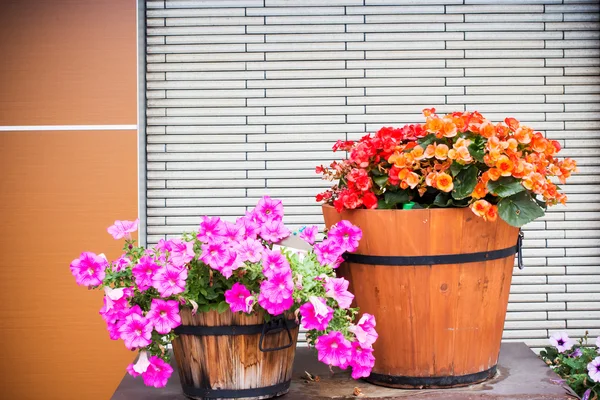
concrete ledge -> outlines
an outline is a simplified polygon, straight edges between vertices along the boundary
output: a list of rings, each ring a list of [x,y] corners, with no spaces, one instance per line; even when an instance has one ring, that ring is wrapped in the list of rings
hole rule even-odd
[[[549,368],[523,343],[504,343],[501,349],[497,375],[492,379],[484,383],[462,388],[413,390],[393,389],[376,386],[363,381],[353,381],[348,372],[336,370],[333,374],[328,367],[318,362],[314,351],[304,348],[298,348],[294,365],[293,378],[289,393],[280,399],[285,400],[297,400],[314,399],[318,400],[335,399],[383,399],[388,400],[409,398],[413,399],[477,400],[572,400],[578,398],[569,389],[553,382],[558,376]],[[144,386],[141,378],[136,379],[126,375],[111,400],[182,400],[187,398],[181,390],[177,374],[175,371],[167,387],[163,389],[148,388]],[[308,380],[306,372],[319,377],[318,382]],[[360,391],[361,395],[354,395],[356,388]]]

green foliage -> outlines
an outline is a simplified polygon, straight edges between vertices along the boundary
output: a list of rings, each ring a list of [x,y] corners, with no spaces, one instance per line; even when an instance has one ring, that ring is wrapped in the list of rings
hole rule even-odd
[[[464,199],[470,197],[477,183],[478,169],[475,165],[470,165],[463,169],[455,176],[454,181],[454,188],[452,192],[452,197],[457,200]]]
[[[459,200],[454,199],[449,193],[439,192],[435,198],[432,205],[436,207],[444,208],[451,207],[456,207],[461,208],[466,207],[470,204],[467,198]]]
[[[472,157],[479,162],[484,163],[485,147],[486,141],[482,136],[476,135],[472,135],[471,139],[471,143],[468,147],[469,152]]]
[[[393,191],[389,190],[385,192],[384,197],[385,203],[389,205],[391,208],[395,208],[398,204],[405,203],[409,202],[409,194],[407,190],[403,190]]]
[[[544,216],[544,211],[526,190],[502,199],[498,204],[498,213],[501,218],[509,224],[516,227],[520,227],[540,217]]]
[[[388,176],[386,175],[380,175],[382,176],[377,176],[373,177],[373,181],[381,188],[383,188],[388,182]]]
[[[595,358],[599,356],[597,347],[588,347],[587,344],[587,331],[585,336],[571,349],[561,353],[554,347],[547,347],[540,352],[540,356],[548,366],[554,370],[577,395],[582,396],[589,390],[589,400],[598,400],[600,397],[600,383],[592,381],[588,373],[587,365]],[[577,354],[581,351],[581,355]]]
[[[513,177],[502,177],[495,181],[489,181],[487,185],[488,191],[492,193],[501,197],[508,197],[526,190],[524,186],[520,183],[522,182]]]

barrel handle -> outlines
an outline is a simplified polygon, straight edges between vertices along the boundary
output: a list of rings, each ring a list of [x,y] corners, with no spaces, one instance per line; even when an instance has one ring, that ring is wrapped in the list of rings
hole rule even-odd
[[[293,345],[293,339],[286,320],[283,316],[278,316],[265,323],[264,322],[259,342],[259,350],[262,352],[271,352],[275,351],[282,350],[289,348]],[[263,346],[263,340],[267,334],[272,333],[280,332],[284,328],[288,337],[289,343],[285,345],[279,347],[265,348]]]
[[[518,268],[522,270],[524,267],[522,249],[522,243],[524,238],[524,234],[520,228],[517,243],[517,252]]]

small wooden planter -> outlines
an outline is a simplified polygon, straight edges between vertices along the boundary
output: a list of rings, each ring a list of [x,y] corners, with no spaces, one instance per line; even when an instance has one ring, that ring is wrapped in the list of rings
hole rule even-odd
[[[244,314],[227,311],[221,314],[215,311],[193,315],[189,309],[181,309],[182,325],[175,330],[179,336],[173,341],[173,348],[184,393],[189,397],[196,399],[268,399],[288,392],[291,379],[298,329],[293,316],[289,319],[279,318],[265,324],[263,313],[248,316]]]
[[[363,237],[356,252],[348,255],[338,272],[350,281],[356,304],[362,312],[373,314],[376,318],[379,337],[374,346],[375,366],[368,382],[391,387],[408,388],[463,386],[488,379],[495,375],[506,312],[519,230],[499,219],[490,223],[474,215],[470,209],[463,208],[402,210],[349,210],[339,214],[332,206],[324,205],[323,209],[326,225],[330,226],[345,218],[362,229]]]

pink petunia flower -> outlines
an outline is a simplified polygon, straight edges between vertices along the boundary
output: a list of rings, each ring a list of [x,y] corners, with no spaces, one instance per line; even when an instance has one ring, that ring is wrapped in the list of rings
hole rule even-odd
[[[101,285],[105,277],[105,270],[108,265],[106,258],[91,252],[83,252],[78,259],[73,260],[70,265],[71,272],[75,278],[78,285],[87,286],[96,286]]]
[[[347,290],[349,283],[346,279],[342,278],[331,278],[327,277],[325,283],[326,296],[334,299],[337,301],[340,308],[345,309],[349,308],[354,298],[353,294]]]
[[[138,359],[135,364],[129,364],[127,367],[127,372],[134,377],[136,377],[146,372],[150,364],[147,351],[141,351],[139,355]]]
[[[313,225],[313,226],[306,227],[300,232],[299,237],[303,240],[312,245],[314,244],[316,240],[316,236],[318,232],[318,227]]]
[[[119,259],[115,260],[112,264],[112,270],[115,272],[119,272],[125,269],[131,264],[131,261],[124,253]]]
[[[167,297],[184,292],[185,291],[186,281],[188,273],[187,269],[168,264],[159,269],[152,279],[152,286],[158,290],[162,298]]]
[[[120,337],[124,342],[126,347],[131,350],[134,349],[148,346],[151,342],[151,335],[153,327],[151,322],[145,317],[135,312],[130,312],[130,314],[126,316],[123,324],[119,328]]]
[[[113,289],[105,285],[104,289],[105,293],[104,300],[104,305],[100,311],[100,313],[106,321],[113,320],[120,318],[122,312],[129,309],[128,299],[132,297],[134,293],[132,288],[127,287],[125,288],[119,288]]]
[[[352,368],[352,373],[351,375],[353,379],[358,379],[364,377],[368,377],[370,374],[375,362],[375,358],[372,354],[373,350],[370,348],[363,348],[356,342],[352,342],[352,356],[349,364]]]
[[[229,222],[225,221],[224,223],[225,227],[223,234],[224,239],[234,243],[238,243],[244,239],[244,233],[245,231],[243,226]]]
[[[202,261],[210,267],[216,270],[220,270],[226,263],[230,262],[231,255],[228,248],[221,242],[211,242],[202,245],[201,247],[202,253],[199,258]]]
[[[132,269],[132,274],[134,278],[135,282],[138,287],[139,291],[145,291],[153,285],[152,280],[157,271],[162,267],[155,263],[152,257],[148,256],[144,256],[139,259],[138,263]]]
[[[565,332],[555,332],[549,339],[552,346],[556,347],[559,353],[562,353],[566,351],[571,349],[575,343]]]
[[[154,246],[154,249],[164,252],[171,251],[171,241],[167,241],[163,239],[160,239],[158,243]]]
[[[600,352],[600,336],[598,336],[595,342],[595,346],[596,346],[598,351]]]
[[[269,279],[276,274],[284,274],[291,273],[291,269],[289,263],[284,255],[278,250],[271,250],[265,247],[262,258],[263,272],[264,276]]]
[[[205,243],[216,241],[221,239],[225,231],[225,225],[218,216],[212,218],[204,215],[200,224],[198,233],[197,238],[201,241]]]
[[[249,238],[256,239],[260,231],[260,224],[257,219],[254,213],[250,212],[246,212],[246,216],[238,218],[236,221],[236,225],[239,225],[242,229],[244,238]]]
[[[308,330],[314,329],[322,331],[326,330],[330,321],[333,317],[333,309],[326,305],[325,299],[313,296],[310,296],[309,301],[301,306],[299,310],[302,316],[301,327]]]
[[[596,382],[600,382],[600,357],[596,357],[587,365],[588,373],[589,376],[592,381]]]
[[[260,261],[262,257],[262,253],[264,249],[262,245],[257,239],[248,238],[243,240],[236,245],[234,247],[237,253],[242,261],[249,261],[253,263]]]
[[[347,329],[354,334],[358,342],[362,348],[371,348],[373,344],[377,339],[378,335],[375,329],[376,323],[374,316],[368,313],[364,313],[357,325],[352,325]]]
[[[270,279],[263,281],[260,286],[260,291],[258,299],[259,305],[265,309],[270,315],[278,315],[289,309],[293,304],[293,300],[292,295],[294,286],[291,273],[274,274]]]
[[[263,223],[268,221],[277,220],[281,220],[284,214],[283,211],[283,205],[281,201],[272,199],[268,196],[264,196],[263,198],[259,200],[254,210],[257,218]]]
[[[332,240],[340,246],[342,252],[346,251],[351,252],[355,251],[358,247],[359,241],[362,237],[362,233],[361,229],[346,220],[342,220],[335,225],[331,227],[328,233],[328,239]]]
[[[347,366],[351,359],[352,355],[352,348],[351,344],[340,331],[333,331],[325,335],[319,337],[315,343],[315,347],[318,352],[318,360],[326,364],[343,368]]]
[[[291,234],[291,232],[285,226],[281,219],[272,219],[264,222],[263,223],[260,230],[260,236],[265,240],[273,243],[277,243]]]
[[[171,239],[170,242],[170,256],[169,260],[174,266],[181,267],[185,266],[188,263],[195,257],[193,246],[193,242],[187,242],[180,239]]]
[[[160,358],[156,356],[151,356],[149,359],[149,365],[146,371],[142,376],[145,386],[152,386],[158,388],[166,386],[168,380],[173,372],[173,369],[170,365]]]
[[[247,300],[252,298],[251,292],[242,284],[237,281],[230,290],[225,291],[225,300],[230,306],[231,312],[237,312],[241,311],[249,313],[251,308],[251,303]]]
[[[343,252],[340,247],[337,243],[330,239],[327,239],[313,246],[314,252],[316,254],[318,262],[322,265],[328,265],[333,268],[337,268],[341,262],[341,256]]]
[[[118,220],[111,226],[107,229],[108,233],[112,235],[114,239],[120,239],[124,237],[127,239],[131,239],[131,233],[135,232],[138,228],[139,218],[134,221],[128,221],[124,220],[122,221]]]
[[[152,299],[150,309],[146,316],[152,324],[157,332],[161,334],[166,334],[181,324],[181,318],[179,312],[179,303],[175,300],[170,300]]]
[[[235,270],[244,266],[245,265],[240,256],[236,252],[233,248],[227,249],[229,256],[227,263],[223,265],[219,271],[225,278],[229,279]]]

